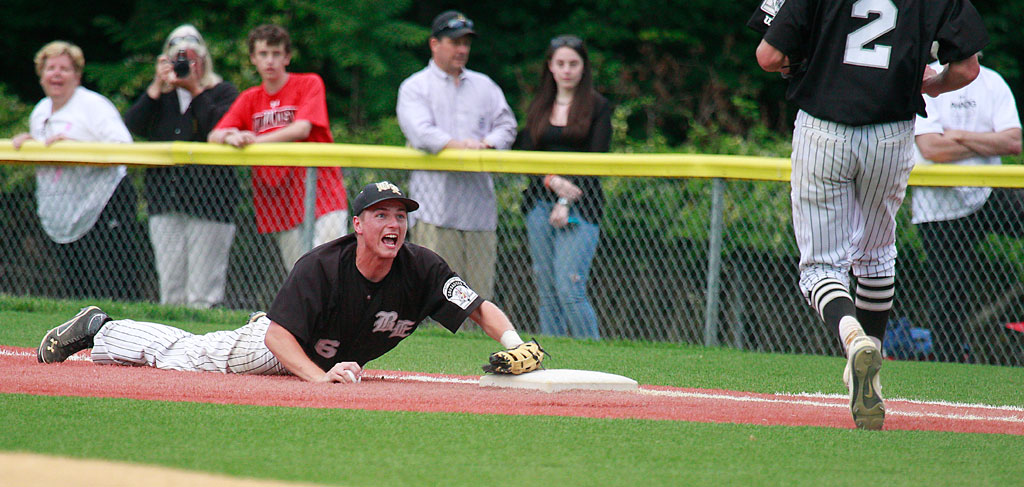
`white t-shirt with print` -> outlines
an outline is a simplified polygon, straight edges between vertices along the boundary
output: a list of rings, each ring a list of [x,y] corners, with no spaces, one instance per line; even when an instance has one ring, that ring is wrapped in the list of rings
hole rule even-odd
[[[1008,85],[997,72],[982,66],[978,77],[964,88],[942,94],[937,97],[924,96],[928,117],[916,117],[915,135],[941,133],[949,129],[977,132],[996,132],[1021,127],[1014,97]],[[912,224],[951,220],[965,217],[979,210],[984,204],[993,190],[988,187],[914,187],[912,195]],[[954,162],[958,165],[1000,165],[1000,156],[986,157],[979,156]],[[917,164],[934,164],[929,160],[925,159],[915,145]],[[933,63],[932,68],[941,71],[941,67]]]
[[[56,243],[70,243],[84,236],[95,224],[111,196],[126,173],[124,165],[87,165],[75,166],[65,165],[61,166],[39,166],[36,171],[36,187],[37,210],[43,230]],[[41,142],[60,133],[74,141],[132,143],[131,136],[115,106],[107,98],[83,87],[78,87],[67,103],[56,112],[52,112],[52,100],[46,97],[37,104],[30,116],[30,133],[34,139]]]

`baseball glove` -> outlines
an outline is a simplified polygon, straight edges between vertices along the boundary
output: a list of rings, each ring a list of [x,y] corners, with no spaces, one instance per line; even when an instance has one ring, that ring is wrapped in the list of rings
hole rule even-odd
[[[510,349],[496,352],[489,355],[489,364],[482,366],[483,370],[488,373],[517,375],[537,370],[541,365],[546,353],[535,340],[530,340]]]

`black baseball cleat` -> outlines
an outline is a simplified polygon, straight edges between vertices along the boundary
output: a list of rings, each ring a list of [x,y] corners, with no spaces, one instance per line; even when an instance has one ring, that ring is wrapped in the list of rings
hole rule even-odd
[[[89,306],[81,310],[76,316],[64,323],[50,330],[44,337],[37,351],[37,360],[42,363],[57,363],[65,361],[69,357],[79,351],[93,347],[93,339],[103,324],[110,320],[109,316],[96,306]]]

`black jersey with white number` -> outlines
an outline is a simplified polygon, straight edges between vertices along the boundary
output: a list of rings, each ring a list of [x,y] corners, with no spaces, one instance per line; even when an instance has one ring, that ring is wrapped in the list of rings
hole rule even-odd
[[[791,62],[801,62],[788,87],[787,98],[815,117],[851,125],[862,125],[912,119],[917,114],[925,115],[925,107],[921,92],[923,70],[930,60],[930,48],[933,41],[939,42],[939,59],[943,64],[965,59],[981,50],[989,40],[980,16],[969,0],[766,0],[747,24],[756,30],[764,31],[764,40],[788,56]]]
[[[354,233],[315,248],[298,260],[269,309],[268,317],[292,333],[307,354],[317,365],[326,370],[343,361],[354,361],[362,365],[386,353],[415,330],[419,323],[427,317],[432,318],[454,333],[465,319],[483,302],[447,264],[444,260],[431,250],[407,242],[400,249],[390,271],[382,281],[375,283],[369,281],[355,268],[356,240]]]

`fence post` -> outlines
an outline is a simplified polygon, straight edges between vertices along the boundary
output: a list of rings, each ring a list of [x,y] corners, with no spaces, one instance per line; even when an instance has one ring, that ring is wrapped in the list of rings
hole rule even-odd
[[[304,187],[305,191],[304,196],[304,217],[302,223],[302,239],[303,253],[307,252],[313,248],[316,216],[316,192],[318,172],[316,167],[307,167]]]
[[[715,346],[719,345],[718,333],[720,324],[718,319],[722,253],[722,245],[724,202],[724,180],[720,178],[712,178],[712,193],[710,213],[711,217],[709,232],[708,267],[707,275],[706,308],[704,339],[704,346]]]

